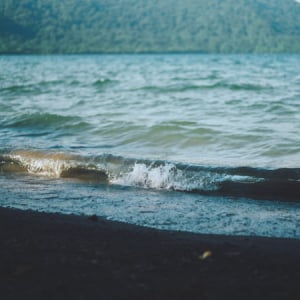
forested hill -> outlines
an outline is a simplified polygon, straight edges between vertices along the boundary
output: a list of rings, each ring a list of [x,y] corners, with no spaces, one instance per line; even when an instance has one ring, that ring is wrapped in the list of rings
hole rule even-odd
[[[248,53],[252,52],[265,53],[283,52],[290,53],[300,53],[300,4],[293,0],[83,0],[0,0],[0,53],[89,53],[176,52],[233,53]]]

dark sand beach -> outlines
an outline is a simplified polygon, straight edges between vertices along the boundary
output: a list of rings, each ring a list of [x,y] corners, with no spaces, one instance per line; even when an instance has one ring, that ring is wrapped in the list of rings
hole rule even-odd
[[[251,237],[239,237],[208,235],[161,231],[115,222],[111,222],[95,217],[58,215],[0,208],[0,283],[1,299],[265,299],[300,299],[300,240],[278,239]]]

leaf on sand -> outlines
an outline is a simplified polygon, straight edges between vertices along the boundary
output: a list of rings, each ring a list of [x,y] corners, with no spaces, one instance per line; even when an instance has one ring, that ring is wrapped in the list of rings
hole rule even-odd
[[[203,254],[197,257],[199,258],[197,259],[204,260],[212,256],[212,252],[208,250],[208,251],[203,252]]]

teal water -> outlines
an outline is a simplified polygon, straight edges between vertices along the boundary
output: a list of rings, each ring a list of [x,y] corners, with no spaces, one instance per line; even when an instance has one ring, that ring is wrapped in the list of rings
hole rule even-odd
[[[0,205],[68,213],[96,214],[109,218],[154,227],[197,232],[294,237],[300,237],[300,65],[300,55],[210,55],[182,54],[178,55],[99,55],[65,56],[0,56],[0,176],[1,188]]]

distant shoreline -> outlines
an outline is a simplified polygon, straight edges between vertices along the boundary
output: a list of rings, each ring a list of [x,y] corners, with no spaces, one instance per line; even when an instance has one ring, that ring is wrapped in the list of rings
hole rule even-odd
[[[244,56],[265,56],[269,55],[274,56],[282,56],[286,55],[299,56],[300,52],[245,52],[227,53],[223,53],[215,52],[217,53],[209,52],[185,51],[181,52],[179,51],[177,52],[94,52],[88,53],[90,52],[76,53],[37,53],[39,52],[33,53],[20,53],[6,52],[0,53],[0,57],[3,56],[81,56],[79,55],[86,56],[98,56],[104,55],[102,56],[109,55],[126,55],[130,56],[139,55],[141,56],[146,55],[192,55],[215,56],[237,56],[241,55]]]
[[[37,0],[17,1],[3,0],[0,13],[0,53],[94,53],[177,52],[228,53],[300,53],[300,34],[299,19],[300,7],[299,3],[293,0],[282,1],[278,0],[263,1],[259,0],[246,1],[240,0],[211,1],[199,0],[184,1],[180,0],[167,0],[163,2],[143,1],[142,5],[138,2],[130,0],[118,1],[113,0],[107,1],[99,0],[87,1],[71,0],[66,3],[55,0]]]

